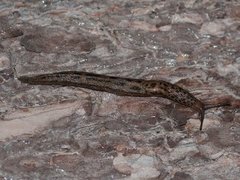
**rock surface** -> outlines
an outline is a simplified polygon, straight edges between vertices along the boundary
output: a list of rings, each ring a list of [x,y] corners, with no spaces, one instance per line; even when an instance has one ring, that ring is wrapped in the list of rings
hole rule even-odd
[[[45,0],[39,1],[19,0],[1,0],[0,7],[0,179],[158,179],[175,180],[188,179],[239,179],[240,173],[240,65],[240,1],[216,0],[211,1],[183,0],[156,1],[150,0],[132,1],[126,0],[110,1],[78,0]],[[159,79],[174,83],[188,90],[205,103],[216,104],[224,102],[232,106],[207,109],[203,132],[199,131],[199,119],[196,112],[163,98],[122,97],[104,92],[98,92],[82,88],[53,86],[31,85],[22,83],[16,79],[20,76],[73,70],[84,71],[117,76],[150,79]]]

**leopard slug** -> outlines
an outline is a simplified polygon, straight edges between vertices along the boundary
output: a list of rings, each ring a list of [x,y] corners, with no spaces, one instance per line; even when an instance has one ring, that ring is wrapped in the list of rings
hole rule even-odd
[[[54,85],[71,86],[75,86],[94,90],[107,92],[122,96],[150,97],[159,97],[166,98],[190,108],[198,112],[200,116],[200,122],[201,120],[200,129],[201,131],[202,129],[204,118],[205,110],[213,107],[205,107],[204,103],[203,103],[195,97],[188,91],[178,86],[165,81],[159,80],[149,80],[128,78],[109,76],[86,72],[67,71],[65,72],[61,72],[45,74],[29,76],[22,76],[17,78],[22,82],[35,85]]]

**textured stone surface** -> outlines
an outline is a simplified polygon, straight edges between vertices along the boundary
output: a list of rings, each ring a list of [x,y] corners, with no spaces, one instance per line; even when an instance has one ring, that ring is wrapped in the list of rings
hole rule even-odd
[[[197,0],[163,1],[143,0],[139,1],[119,0],[100,1],[96,0],[48,0],[40,1],[19,0],[1,0],[0,7],[0,179],[162,179],[171,180],[188,179],[239,179],[240,173],[240,108],[240,40],[240,1]],[[21,83],[17,80],[17,76],[69,70],[84,71],[125,77],[166,80],[187,89],[203,102],[217,104],[223,102],[230,103],[232,107],[222,107],[207,110],[203,130],[199,131],[199,119],[196,112],[162,98],[120,97],[104,92],[98,92],[80,88],[52,86],[34,86]]]

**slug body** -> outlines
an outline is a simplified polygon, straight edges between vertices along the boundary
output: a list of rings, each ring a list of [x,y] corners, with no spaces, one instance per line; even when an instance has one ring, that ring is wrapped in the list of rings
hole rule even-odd
[[[68,72],[61,72],[31,76],[22,76],[18,78],[21,82],[30,84],[39,85],[54,85],[71,86],[75,86],[94,90],[107,92],[122,96],[150,97],[159,97],[166,98],[173,101],[183,105],[189,107],[198,112],[199,112],[201,121],[200,130],[202,130],[202,128],[204,117],[204,112],[205,108],[203,103],[186,90],[178,86],[165,81],[157,80],[151,80],[137,79],[118,77],[97,74],[85,72],[66,71]]]

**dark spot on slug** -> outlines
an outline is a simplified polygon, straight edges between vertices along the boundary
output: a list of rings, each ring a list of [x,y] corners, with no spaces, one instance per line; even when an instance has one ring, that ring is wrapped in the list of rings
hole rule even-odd
[[[176,90],[177,93],[180,93],[181,91],[178,87]]]
[[[110,76],[109,78],[112,79],[118,79],[119,77]]]
[[[130,89],[138,91],[142,90],[141,89],[141,88],[137,86],[131,86]]]
[[[36,77],[41,80],[45,80],[49,78],[46,76],[38,76],[40,77]]]
[[[116,82],[113,84],[118,85],[119,85],[123,87],[123,85],[124,87],[126,83],[124,82]]]
[[[97,76],[97,79],[96,77],[88,76],[87,76],[85,77],[87,81],[100,81]],[[101,83],[102,82],[106,83],[110,83],[112,81],[108,78],[104,78],[106,79],[101,79]]]
[[[155,88],[157,84],[158,83],[152,82],[154,83],[150,83],[151,88]]]
[[[144,84],[144,81],[141,79],[133,79],[137,81],[133,81],[136,83],[140,83]],[[121,77],[120,79],[124,79],[127,83],[128,82],[132,83],[133,82],[132,79],[122,78]],[[119,79],[120,78],[119,77],[116,78]]]
[[[56,74],[56,77],[61,78],[63,76],[60,74]]]

